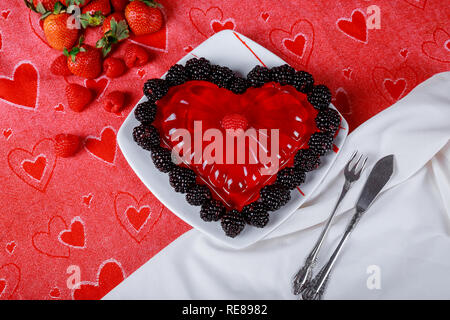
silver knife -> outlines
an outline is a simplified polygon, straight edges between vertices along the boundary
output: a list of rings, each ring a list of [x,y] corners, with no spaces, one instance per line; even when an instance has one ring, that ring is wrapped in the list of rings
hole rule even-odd
[[[394,165],[394,155],[388,155],[378,161],[373,168],[364,186],[356,205],[356,212],[349,223],[337,247],[328,261],[317,275],[306,288],[302,294],[302,299],[313,300],[320,300],[322,297],[328,281],[330,272],[343,246],[348,239],[351,233],[363,215],[392,176]]]

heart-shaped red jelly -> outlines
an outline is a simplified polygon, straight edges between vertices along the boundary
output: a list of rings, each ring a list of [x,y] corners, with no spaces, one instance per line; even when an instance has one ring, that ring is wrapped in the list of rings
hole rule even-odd
[[[158,109],[154,125],[160,133],[161,145],[172,150],[181,140],[172,141],[171,137],[176,129],[185,129],[191,134],[191,160],[186,165],[197,173],[199,183],[204,183],[209,187],[215,198],[219,199],[229,208],[241,210],[246,205],[258,199],[261,188],[274,182],[276,173],[284,167],[293,165],[293,158],[299,149],[306,148],[310,136],[318,130],[315,123],[317,111],[307,100],[307,96],[291,86],[270,82],[259,88],[250,88],[243,94],[237,95],[228,90],[206,81],[190,81],[180,85],[171,87],[166,95],[157,102]],[[226,144],[226,129],[235,127],[244,129],[267,130],[267,143],[268,155],[271,156],[272,129],[278,129],[278,164],[275,174],[269,175],[263,173],[265,161],[257,154],[249,152],[251,143],[247,140],[244,149],[239,149],[236,139],[233,148]],[[218,129],[222,134],[223,151],[222,164],[217,161],[213,162],[202,156],[197,164],[195,161],[195,150],[202,150],[202,154],[214,140],[203,141],[201,148],[194,148],[203,135],[209,129]],[[201,121],[201,132],[194,133],[194,121]],[[238,163],[238,155],[244,152],[245,160]],[[226,158],[233,151],[234,161],[229,162],[233,157]],[[261,139],[257,138],[259,148]],[[253,156],[253,163],[249,160]]]

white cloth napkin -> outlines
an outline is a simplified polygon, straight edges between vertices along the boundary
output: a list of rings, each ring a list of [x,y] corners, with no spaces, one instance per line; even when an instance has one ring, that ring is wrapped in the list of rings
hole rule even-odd
[[[326,299],[450,299],[450,164],[450,71],[434,76],[417,87],[403,99],[371,119],[351,133],[334,166],[311,198],[289,219],[262,241],[242,250],[231,249],[193,229],[170,244],[106,296],[105,299],[296,299],[291,290],[292,278],[319,235],[322,225],[334,205],[344,180],[342,171],[352,152],[356,150],[369,156],[368,169],[381,157],[393,153],[396,158],[394,175],[353,232],[332,273],[325,297]],[[334,248],[353,212],[353,207],[370,170],[366,170],[349,192],[338,210],[338,214],[319,257],[319,267],[326,261]]]

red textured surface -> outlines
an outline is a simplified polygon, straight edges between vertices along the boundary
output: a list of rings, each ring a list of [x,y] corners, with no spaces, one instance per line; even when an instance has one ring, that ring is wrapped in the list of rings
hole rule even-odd
[[[134,39],[149,47],[152,61],[144,67],[130,70],[125,76],[110,81],[106,78],[86,81],[85,85],[97,91],[99,97],[116,89],[128,92],[128,107],[118,116],[104,111],[99,99],[79,115],[68,109],[64,96],[65,81],[49,72],[50,63],[59,55],[42,41],[42,33],[36,16],[28,13],[21,0],[2,0],[0,6],[0,162],[0,299],[47,299],[100,298],[131,273],[189,228],[154,199],[130,169],[115,143],[115,134],[132,106],[140,98],[145,78],[160,76],[175,62],[212,34],[225,28],[233,28],[278,54],[295,67],[305,69],[313,74],[316,80],[329,86],[334,96],[334,102],[353,128],[402,97],[418,84],[438,72],[450,70],[450,40],[449,7],[445,1],[403,0],[346,1],[343,5],[324,0],[287,2],[261,1],[162,1],[167,21],[166,28],[154,35]],[[66,159],[54,156],[51,138],[62,132],[82,135],[85,146],[75,157]],[[371,5],[380,7],[381,29],[368,29],[363,22]],[[79,290],[72,290],[67,286],[74,281],[73,272],[79,268],[82,284]],[[94,30],[87,38],[88,43],[95,41],[99,34]],[[113,56],[124,56],[122,47]],[[83,83],[80,79],[69,77],[69,81]]]

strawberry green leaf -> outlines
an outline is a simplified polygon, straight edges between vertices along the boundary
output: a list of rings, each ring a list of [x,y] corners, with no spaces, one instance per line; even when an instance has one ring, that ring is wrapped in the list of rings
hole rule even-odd
[[[108,55],[112,48],[112,45],[117,43],[129,37],[129,33],[128,26],[125,20],[121,20],[118,24],[117,21],[113,18],[110,23],[110,30],[106,32],[102,38],[96,43],[96,48],[102,48],[102,52],[104,57]]]
[[[59,2],[59,1],[55,3],[53,13],[55,14],[59,14],[62,10],[64,7],[61,2]]]
[[[84,42],[85,39],[84,36],[80,36],[78,43],[78,47],[81,47]]]
[[[37,13],[39,13],[33,3],[33,0],[24,0],[25,4],[27,7],[28,8]]]
[[[90,13],[81,14],[80,17],[80,22],[83,28],[85,28],[85,29],[90,26],[93,27],[94,27],[98,26],[102,24],[105,18],[100,11],[97,11],[94,15],[88,14]]]
[[[39,2],[36,7],[37,12],[43,14],[45,14],[47,11],[43,5],[42,2]]]
[[[64,48],[63,53],[65,56],[70,57],[73,62],[76,62],[76,56],[81,52],[86,52],[86,48],[82,47],[84,40],[84,36],[81,36],[79,39],[78,46],[73,47],[69,52],[66,48]]]
[[[129,37],[129,31],[128,26],[125,20],[123,20],[117,23],[116,24],[115,19],[112,19],[111,22],[111,28],[113,24],[115,25],[114,31],[115,29],[114,35],[117,40],[117,41],[121,41]]]

